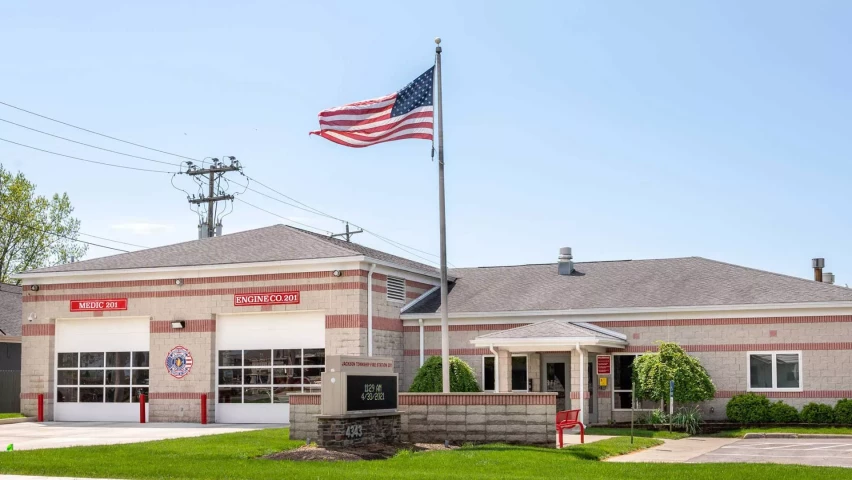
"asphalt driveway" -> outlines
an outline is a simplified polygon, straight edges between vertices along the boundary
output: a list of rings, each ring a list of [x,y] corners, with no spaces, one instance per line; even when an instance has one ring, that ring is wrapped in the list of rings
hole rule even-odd
[[[712,463],[721,462],[752,463],[772,463],[795,464],[818,466],[852,467],[852,438],[848,437],[829,438],[768,439],[746,439],[737,441],[691,459],[686,463]]]
[[[106,445],[198,436],[254,430],[258,429],[283,427],[285,425],[263,425],[211,424],[205,425],[195,424],[153,423],[140,424],[135,423],[91,422],[60,422],[38,423],[28,422],[4,425],[0,425],[0,449],[12,443],[15,450],[26,450],[88,445]]]

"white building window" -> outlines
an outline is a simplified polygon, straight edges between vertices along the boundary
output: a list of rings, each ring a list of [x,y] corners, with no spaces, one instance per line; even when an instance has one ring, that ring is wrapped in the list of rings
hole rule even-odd
[[[386,281],[387,299],[388,301],[399,302],[404,302],[406,297],[405,279],[401,278],[388,276]]]
[[[748,352],[747,356],[748,366],[748,391],[758,392],[777,391],[802,391],[803,387],[801,371],[802,363],[802,355],[800,351],[780,351],[778,352]]]
[[[145,351],[125,352],[62,352],[57,354],[56,402],[65,403],[130,403],[139,401],[139,395],[148,395],[149,373],[149,353]]]
[[[319,393],[321,388],[321,375],[325,367],[325,349],[254,349],[252,350],[220,350],[218,361],[218,403],[258,403],[262,404],[279,403],[289,403],[289,393]]]
[[[527,355],[512,355],[511,378],[512,382],[511,391],[528,391],[528,362]],[[483,356],[483,374],[482,383],[483,391],[494,391],[497,372],[495,366],[495,356]],[[500,390],[506,391],[505,385]]]
[[[633,371],[633,362],[638,355],[634,354],[613,354],[612,382],[613,394],[613,410],[630,410],[633,399],[633,385],[632,381]],[[658,406],[651,401],[643,400],[636,405],[637,410],[650,410]]]

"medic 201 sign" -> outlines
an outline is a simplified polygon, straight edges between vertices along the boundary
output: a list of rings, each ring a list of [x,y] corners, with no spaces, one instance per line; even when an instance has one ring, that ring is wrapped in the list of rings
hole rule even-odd
[[[111,299],[99,299],[77,300],[70,300],[70,312],[76,312],[105,311],[112,311],[127,310],[128,306],[128,302],[127,298],[115,298]]]
[[[293,292],[259,293],[246,293],[234,295],[234,306],[250,306],[267,305],[290,304],[300,304],[300,292],[296,291]]]

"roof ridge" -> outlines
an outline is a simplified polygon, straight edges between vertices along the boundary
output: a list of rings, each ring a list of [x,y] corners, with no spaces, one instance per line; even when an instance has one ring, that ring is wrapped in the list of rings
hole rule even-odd
[[[354,255],[362,255],[362,253],[355,250],[344,247],[339,245],[331,239],[316,233],[311,232],[299,228],[284,224],[278,224],[295,232],[299,234],[310,238],[314,240],[322,241],[334,247]]]
[[[791,275],[784,274],[736,264],[734,264],[718,260],[697,256],[692,257],[693,258],[737,268],[784,278],[796,280],[810,284],[812,284],[840,289],[846,292],[850,292],[849,288],[842,286],[808,279]]]
[[[688,256],[684,257],[675,257],[655,258],[633,259],[601,260],[574,262],[575,266],[580,265],[606,263],[633,262],[649,262],[654,261],[681,260],[695,258],[701,258],[703,257]],[[545,263],[531,263],[521,264],[499,265],[490,265],[470,267],[459,267],[453,268],[450,270],[470,270],[477,269],[500,268],[535,266],[554,266],[558,264],[558,262],[549,262]]]

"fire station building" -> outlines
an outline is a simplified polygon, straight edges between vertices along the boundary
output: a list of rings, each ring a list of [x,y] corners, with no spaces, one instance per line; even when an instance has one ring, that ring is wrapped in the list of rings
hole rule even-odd
[[[30,271],[19,275],[23,282],[21,407],[24,414],[35,415],[38,395],[44,395],[46,421],[139,421],[139,395],[147,397],[149,422],[199,422],[202,395],[207,395],[207,418],[218,423],[288,423],[291,393],[318,393],[326,354],[391,356],[405,392],[424,359],[440,353],[441,304],[438,271],[433,267],[383,252],[287,226],[276,226]],[[701,360],[717,387],[717,398],[703,405],[705,418],[723,418],[725,402],[734,394],[753,390],[798,406],[811,401],[831,403],[852,393],[852,290],[835,285],[761,271],[697,257],[669,259],[573,263],[569,249],[562,249],[555,264],[451,269],[449,311],[451,353],[471,364],[485,392],[557,392],[557,409],[580,408],[585,424],[626,420],[632,400],[631,363],[635,355],[655,349],[658,341],[675,341]]]

